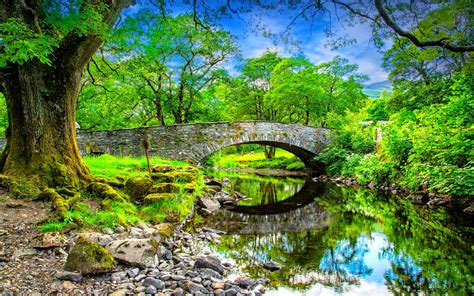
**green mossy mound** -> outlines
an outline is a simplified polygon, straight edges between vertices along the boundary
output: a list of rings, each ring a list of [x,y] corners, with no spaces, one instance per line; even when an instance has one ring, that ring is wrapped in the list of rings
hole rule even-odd
[[[150,193],[177,193],[180,191],[180,187],[178,185],[171,183],[162,183],[160,184],[154,185],[150,191]]]
[[[175,229],[173,225],[169,223],[162,223],[156,226],[156,233],[166,238],[169,238],[173,236]]]
[[[194,182],[190,183],[188,183],[184,185],[184,191],[187,193],[192,193],[196,191],[197,189],[197,184]]]
[[[69,254],[63,269],[67,271],[79,272],[83,274],[91,274],[109,272],[115,268],[115,262],[113,257],[109,251],[103,247],[85,238],[80,237],[77,241],[71,252]]]
[[[163,173],[153,173],[152,175],[152,179],[157,182],[160,183],[187,183],[196,182],[197,178],[197,174],[193,173],[194,172],[182,171],[171,171],[173,172]]]
[[[144,199],[144,204],[146,204],[148,205],[153,203],[159,200],[168,198],[172,199],[176,198],[177,194],[175,193],[155,193],[147,195]]]
[[[174,170],[173,166],[166,164],[160,164],[158,165],[154,165],[152,168],[152,172],[159,173],[166,173]]]
[[[130,195],[131,198],[136,201],[141,201],[141,199],[149,193],[153,186],[153,180],[148,177],[144,176],[136,176],[136,177],[129,178],[125,184],[125,190],[128,195]]]
[[[105,200],[107,199],[112,200],[123,202],[125,202],[125,199],[114,189],[110,185],[98,182],[93,182],[88,185],[87,190],[88,192],[97,194],[99,197]]]

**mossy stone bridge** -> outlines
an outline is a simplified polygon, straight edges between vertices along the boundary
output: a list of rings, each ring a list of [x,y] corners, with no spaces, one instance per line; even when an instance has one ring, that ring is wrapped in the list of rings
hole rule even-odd
[[[226,147],[239,144],[262,144],[282,148],[296,155],[310,168],[316,168],[317,164],[313,160],[314,156],[320,152],[328,143],[330,138],[329,129],[299,125],[266,121],[243,121],[239,122],[222,122],[187,124],[111,130],[90,132],[78,130],[77,139],[82,155],[106,153],[116,155],[144,156],[144,150],[142,143],[145,138],[149,141],[151,154],[170,159],[194,161],[198,163],[214,152]]]

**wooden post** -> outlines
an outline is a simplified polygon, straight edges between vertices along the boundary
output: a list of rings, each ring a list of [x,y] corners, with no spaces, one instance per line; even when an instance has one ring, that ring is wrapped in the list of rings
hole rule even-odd
[[[142,144],[145,150],[145,154],[147,162],[147,168],[150,175],[151,175],[150,157],[149,152],[149,143],[147,139],[145,138],[142,142]]]

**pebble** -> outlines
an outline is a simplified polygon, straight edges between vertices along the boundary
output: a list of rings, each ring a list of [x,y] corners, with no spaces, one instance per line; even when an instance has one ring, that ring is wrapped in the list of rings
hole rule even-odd
[[[138,274],[140,270],[139,268],[133,268],[135,269],[131,269],[127,270],[127,273],[130,278],[133,278],[138,275]]]
[[[138,282],[146,278],[146,275],[142,274],[140,274],[138,275],[133,279],[137,282]]]
[[[147,287],[145,291],[145,293],[149,294],[153,294],[157,293],[157,288],[155,286],[151,285]]]
[[[171,275],[171,279],[175,281],[181,281],[186,279],[185,276],[179,275]]]
[[[154,286],[156,289],[160,289],[164,288],[164,283],[161,281],[157,279],[151,277],[147,277],[143,282],[142,285],[146,287],[150,286]]]
[[[183,296],[184,294],[184,290],[181,288],[177,288],[173,291],[172,295],[175,296]]]

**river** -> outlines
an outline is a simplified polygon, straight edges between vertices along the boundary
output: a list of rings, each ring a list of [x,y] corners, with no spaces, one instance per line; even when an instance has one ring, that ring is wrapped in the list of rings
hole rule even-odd
[[[220,244],[210,246],[222,256],[233,261],[244,272],[255,278],[266,278],[270,280],[267,295],[361,295],[438,294],[467,295],[473,293],[474,249],[473,221],[465,214],[454,213],[442,208],[433,209],[426,206],[417,206],[402,198],[392,197],[362,188],[341,187],[328,183],[321,183],[295,178],[267,177],[248,174],[213,171],[213,175],[219,178],[230,178],[230,184],[225,189],[231,192],[235,190],[247,196],[233,209],[223,209],[205,221],[206,226],[225,231]],[[262,263],[273,261],[283,265],[282,269],[272,272],[262,268]]]

